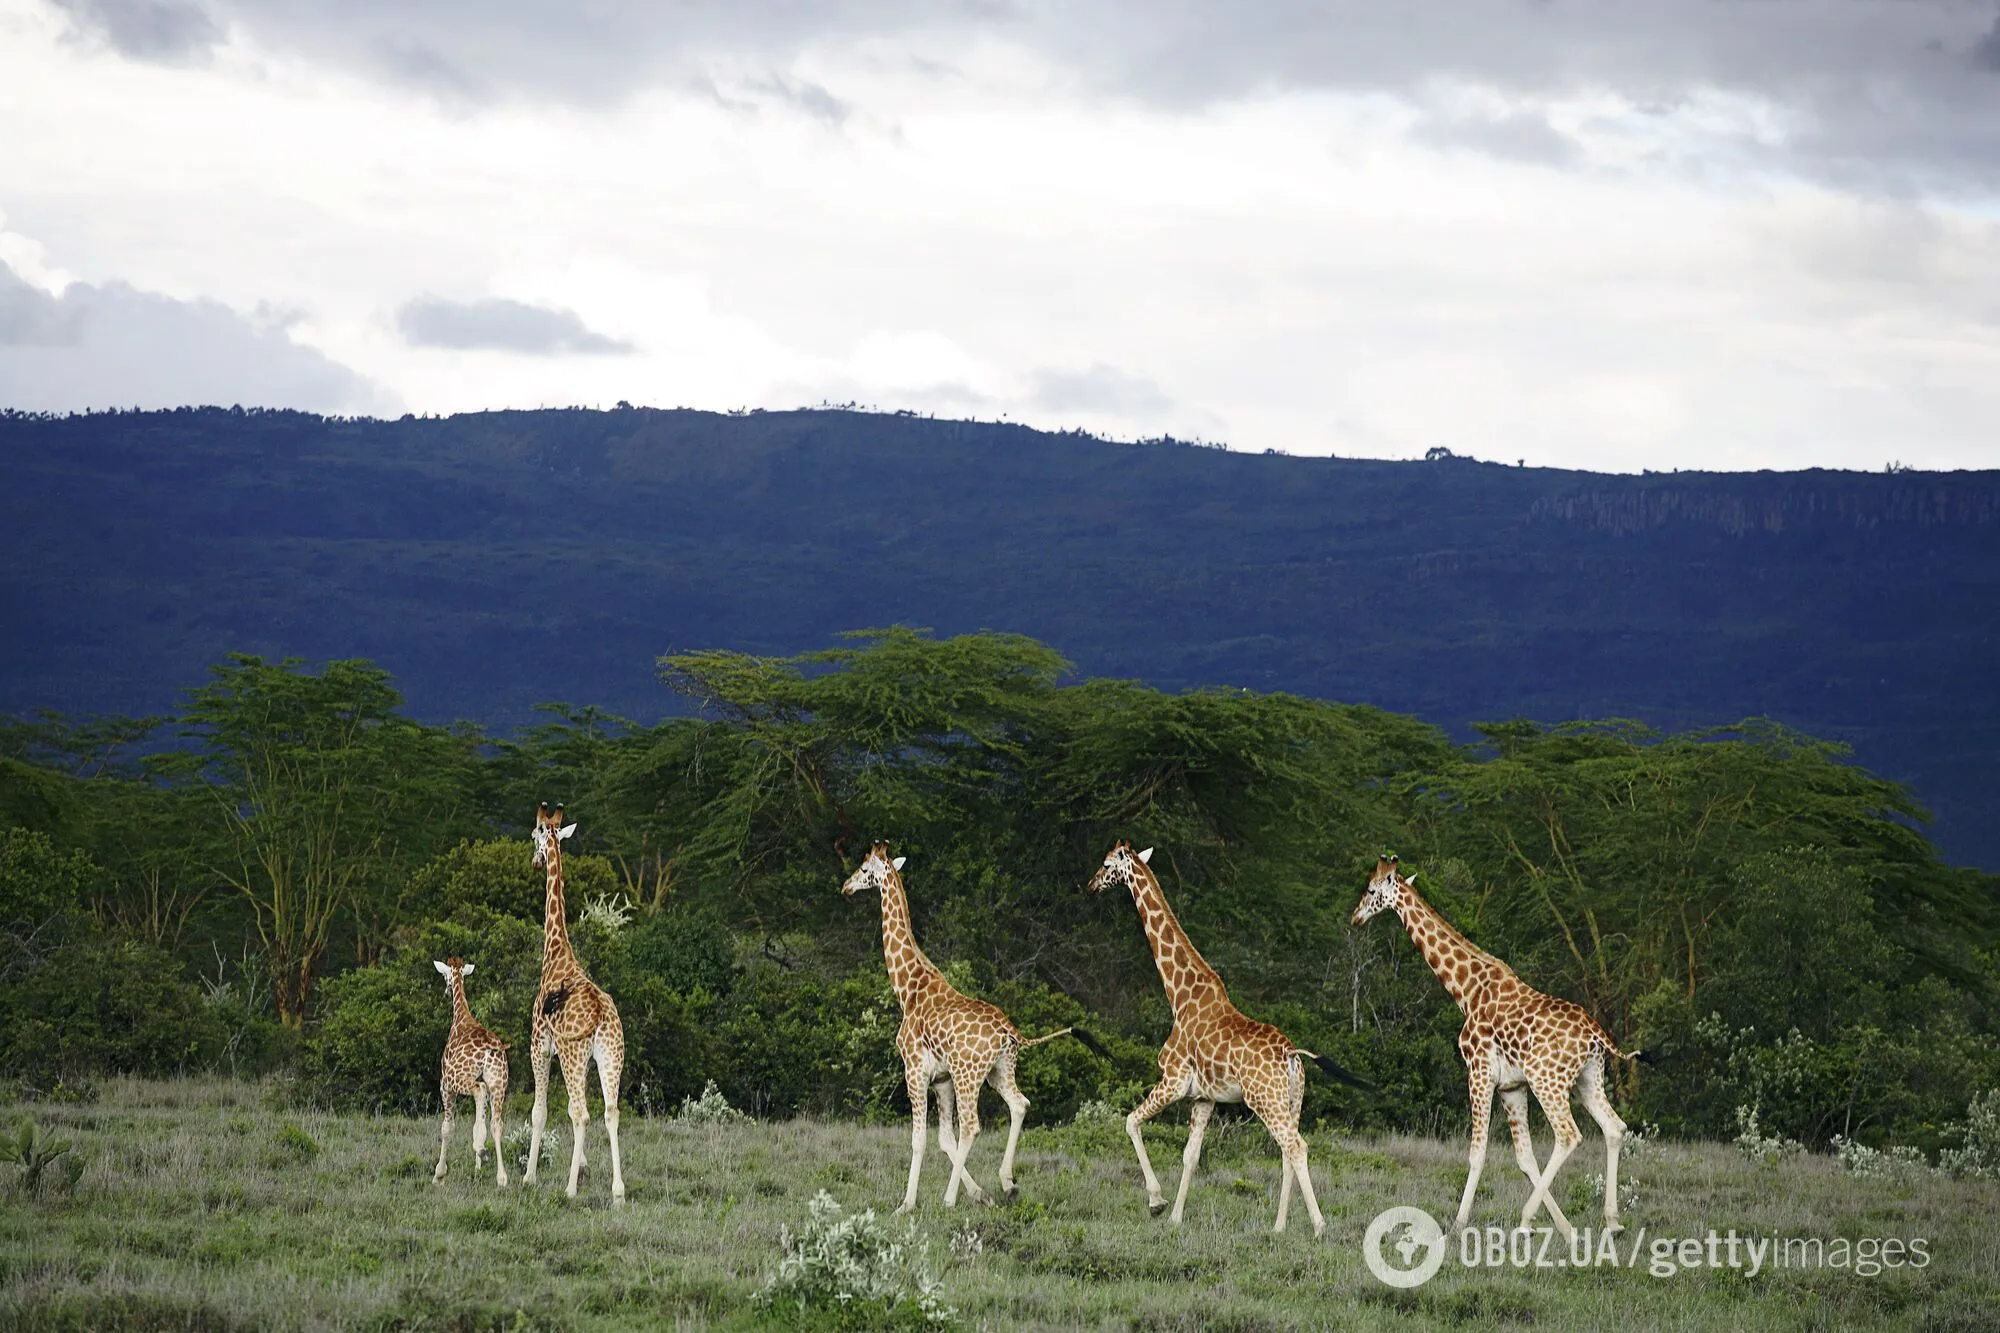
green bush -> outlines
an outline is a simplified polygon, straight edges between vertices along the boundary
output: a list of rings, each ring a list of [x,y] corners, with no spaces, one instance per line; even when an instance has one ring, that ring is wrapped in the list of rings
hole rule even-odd
[[[723,923],[710,915],[686,913],[659,913],[635,920],[626,932],[632,967],[654,976],[671,989],[687,996],[702,992],[715,997],[726,994],[733,982],[735,941]]]
[[[432,961],[460,955],[476,967],[467,984],[468,1002],[480,1021],[510,1046],[510,1084],[516,1088],[527,1085],[527,1021],[540,974],[542,931],[522,920],[479,907],[465,907],[453,919],[423,926],[409,947],[382,964],[333,977],[320,986],[318,1019],[306,1036],[301,1053],[302,1092],[315,1103],[338,1109],[364,1109],[412,1114],[438,1110],[440,1063],[451,1020],[450,999]]]
[[[37,926],[58,913],[82,911],[89,888],[100,879],[102,872],[84,851],[60,851],[46,834],[20,827],[0,829],[0,926]]]
[[[467,841],[421,865],[413,877],[407,898],[419,918],[452,919],[468,908],[503,914],[540,925],[545,918],[546,873],[532,864],[532,845],[527,838]],[[591,899],[621,892],[613,865],[605,857],[565,853],[563,865],[569,915],[573,921]]]
[[[40,956],[22,953],[19,973],[0,985],[0,1070],[43,1086],[96,1074],[124,1073],[157,1076],[213,1066],[224,1042],[223,1027],[174,957],[145,943],[81,931]]]

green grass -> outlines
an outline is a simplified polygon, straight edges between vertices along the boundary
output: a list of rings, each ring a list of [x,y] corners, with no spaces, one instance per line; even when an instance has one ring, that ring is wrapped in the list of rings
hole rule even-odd
[[[6,1173],[0,1189],[0,1329],[729,1329],[759,1326],[750,1298],[776,1264],[780,1224],[801,1222],[812,1194],[825,1188],[849,1210],[900,1202],[908,1129],[802,1122],[687,1129],[627,1112],[622,1127],[630,1205],[613,1210],[600,1122],[592,1121],[592,1166],[577,1202],[565,1200],[566,1121],[539,1187],[499,1189],[471,1164],[467,1105],[445,1185],[432,1186],[437,1120],[320,1115],[275,1107],[257,1085],[212,1081],[106,1083],[96,1104],[0,1107],[0,1123],[31,1113],[44,1130],[72,1139],[89,1164],[73,1196],[48,1185],[32,1199]],[[942,1209],[943,1157],[928,1157],[917,1226],[967,1327],[1252,1330],[1371,1328],[2000,1329],[2000,1185],[1853,1180],[1825,1158],[1757,1168],[1726,1145],[1650,1145],[1630,1167],[1639,1198],[1627,1221],[1655,1236],[1705,1233],[1927,1237],[1932,1263],[1864,1279],[1850,1271],[1688,1272],[1666,1280],[1635,1270],[1445,1270],[1411,1293],[1380,1286],[1360,1261],[1361,1231],[1381,1208],[1411,1202],[1444,1219],[1455,1204],[1465,1168],[1460,1144],[1408,1138],[1313,1137],[1314,1172],[1328,1233],[1315,1241],[1295,1199],[1292,1231],[1273,1237],[1277,1158],[1259,1127],[1230,1120],[1214,1131],[1180,1231],[1147,1217],[1137,1168],[1119,1123],[1031,1131],[1024,1137],[1015,1205]],[[1503,1147],[1493,1150],[1475,1220],[1504,1226],[1527,1191]],[[1579,1222],[1594,1217],[1586,1178],[1601,1167],[1602,1144],[1590,1137],[1566,1170],[1557,1195]],[[1182,1130],[1158,1125],[1147,1136],[1167,1190],[1177,1181]],[[992,1186],[1001,1139],[989,1131],[975,1148],[974,1174]]]

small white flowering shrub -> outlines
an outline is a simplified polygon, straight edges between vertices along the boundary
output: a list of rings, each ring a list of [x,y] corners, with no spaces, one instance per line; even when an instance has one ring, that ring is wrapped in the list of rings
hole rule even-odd
[[[1805,1151],[1804,1145],[1795,1140],[1780,1136],[1767,1136],[1762,1133],[1758,1121],[1758,1107],[1738,1106],[1734,1114],[1740,1132],[1734,1141],[1739,1150],[1752,1161],[1765,1166],[1774,1166],[1803,1155]]]
[[[579,924],[586,922],[593,923],[607,934],[617,936],[633,917],[633,906],[623,896],[606,894],[594,897],[589,900],[580,915]]]
[[[2000,1180],[2000,1089],[1993,1089],[1982,1095],[1975,1095],[1968,1108],[1967,1120],[1947,1131],[1949,1136],[1957,1139],[1962,1146],[1942,1149],[1937,1169],[1945,1175],[1956,1178]]]
[[[1890,1180],[1911,1180],[1931,1174],[1931,1167],[1921,1151],[1915,1147],[1895,1146],[1878,1150],[1840,1136],[1834,1136],[1832,1144],[1836,1158],[1849,1173],[1857,1177]]]
[[[687,1127],[704,1127],[750,1123],[752,1117],[730,1105],[712,1078],[706,1082],[700,1097],[686,1097],[672,1118],[672,1124]]]
[[[878,1220],[873,1209],[849,1214],[823,1189],[809,1202],[809,1219],[797,1232],[788,1226],[781,1229],[782,1255],[777,1270],[756,1296],[757,1306],[774,1314],[791,1313],[808,1318],[816,1315],[845,1329],[947,1328],[956,1324],[956,1311],[943,1302],[941,1281],[928,1265],[927,1247],[909,1224],[897,1234]]]

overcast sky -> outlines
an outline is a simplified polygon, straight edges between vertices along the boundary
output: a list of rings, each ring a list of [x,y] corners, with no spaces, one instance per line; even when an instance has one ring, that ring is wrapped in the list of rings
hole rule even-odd
[[[1591,468],[2000,466],[2000,0],[1051,0],[684,0],[0,0],[0,406],[41,409],[227,402],[390,414],[558,404],[784,408],[828,401],[1134,435],[1202,436],[1240,449],[1408,457],[1438,445],[1485,458]]]

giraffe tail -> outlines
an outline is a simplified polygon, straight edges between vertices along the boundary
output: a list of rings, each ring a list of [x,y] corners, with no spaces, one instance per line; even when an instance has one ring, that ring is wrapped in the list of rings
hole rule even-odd
[[[1633,1060],[1643,1064],[1651,1065],[1656,1063],[1656,1057],[1647,1052],[1637,1049],[1629,1051],[1620,1050],[1607,1033],[1603,1033],[1600,1038],[1607,1052],[1615,1058]]]
[[[1067,1027],[1033,1039],[1024,1039],[1017,1044],[1022,1049],[1039,1045],[1066,1036],[1073,1036],[1089,1050],[1107,1060],[1114,1058],[1098,1039],[1082,1029],[1074,1027]]]
[[[1377,1086],[1371,1081],[1346,1069],[1330,1058],[1302,1049],[1296,1049],[1295,1053],[1310,1060],[1329,1076],[1358,1089],[1375,1090]]]

